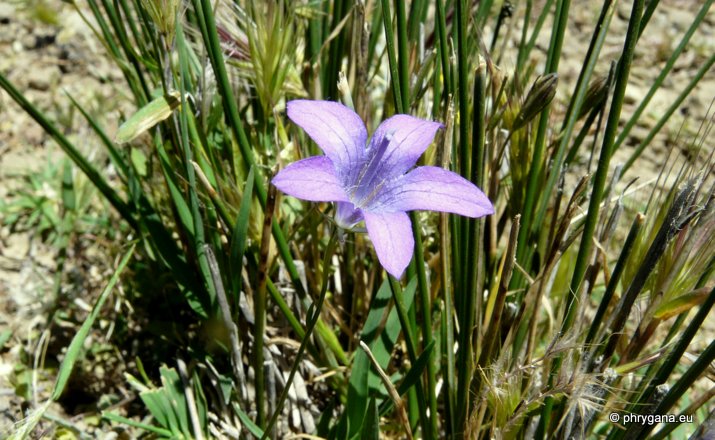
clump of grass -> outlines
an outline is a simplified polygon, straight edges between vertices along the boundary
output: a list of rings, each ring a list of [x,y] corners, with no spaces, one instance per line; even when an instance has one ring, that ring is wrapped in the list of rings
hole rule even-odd
[[[661,414],[685,411],[702,424],[709,411],[709,393],[693,385],[715,358],[714,346],[683,357],[715,301],[712,152],[688,147],[689,160],[678,170],[664,160],[662,177],[671,177],[672,184],[644,186],[648,202],[638,207],[631,182],[622,181],[661,128],[714,62],[710,56],[642,144],[631,150],[624,142],[713,3],[706,0],[634,114],[624,114],[623,103],[634,52],[660,2],[634,0],[618,59],[599,58],[613,17],[616,2],[604,2],[566,109],[551,102],[558,88],[569,87],[557,80],[571,1],[548,0],[538,14],[531,0],[518,3],[511,19],[507,3],[489,1],[337,2],[217,3],[209,1],[90,0],[88,21],[121,71],[138,111],[124,120],[118,139],[111,139],[98,121],[73,100],[106,150],[122,184],[116,185],[1,74],[0,86],[48,132],[126,223],[144,258],[161,268],[167,285],[182,296],[172,303],[183,315],[176,353],[159,371],[145,372],[140,359],[128,380],[146,408],[142,421],[113,411],[103,413],[104,423],[126,425],[164,437],[283,437],[295,431],[324,438],[379,438],[384,435],[430,438],[561,438],[597,436],[636,438],[650,434],[654,425],[614,423],[609,414]],[[351,231],[337,240],[328,217],[333,206],[303,203],[280,195],[267,183],[277,169],[296,159],[318,154],[317,147],[282,115],[286,101],[301,97],[344,101],[372,126],[391,114],[406,113],[445,123],[446,129],[423,163],[447,167],[484,189],[496,207],[495,215],[480,219],[412,213],[416,253],[403,281],[385,275],[364,235]],[[548,30],[553,27],[545,61],[532,51],[539,34]],[[521,15],[524,24],[514,50],[507,44]],[[70,367],[63,366],[53,399],[58,398]],[[713,125],[706,122],[692,145],[701,145]],[[630,154],[625,165],[611,163],[619,148]],[[608,76],[594,76],[598,63],[611,63]],[[660,437],[679,427],[672,424],[661,426]],[[70,345],[74,357],[85,331]],[[15,436],[22,437],[35,419],[30,419]]]

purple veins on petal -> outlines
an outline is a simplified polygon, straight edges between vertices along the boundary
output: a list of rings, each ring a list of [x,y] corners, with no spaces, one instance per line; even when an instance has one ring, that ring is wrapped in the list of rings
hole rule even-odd
[[[455,173],[438,167],[430,166],[423,166],[415,169],[403,176],[392,181],[374,202],[371,208],[376,210],[397,211],[428,210],[453,213],[474,218],[492,214],[494,210],[493,205],[482,191],[469,181]]]
[[[290,119],[304,130],[310,137],[333,162],[335,166],[341,181],[346,182],[355,177],[352,173],[356,171],[356,164],[362,163],[364,159],[367,133],[364,123],[356,113],[340,103],[328,101],[294,100],[287,103],[287,114]]]
[[[273,177],[272,183],[284,193],[304,200],[320,202],[337,201],[347,202],[349,199],[335,172],[335,168],[331,160],[325,156],[314,156],[290,164]]]
[[[419,158],[432,142],[436,133],[443,125],[437,122],[428,121],[404,114],[397,114],[382,122],[375,132],[370,142],[368,152],[372,151],[382,143],[385,137],[389,136],[392,138],[380,162],[381,166],[378,173],[386,179],[394,178],[403,174],[415,165]]]

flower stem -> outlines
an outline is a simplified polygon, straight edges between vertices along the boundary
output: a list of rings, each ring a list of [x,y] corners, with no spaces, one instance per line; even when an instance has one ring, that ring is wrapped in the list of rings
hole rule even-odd
[[[404,336],[410,362],[414,365],[417,360],[416,346],[408,311],[405,306],[402,288],[399,281],[391,275],[388,275],[393,298]],[[423,438],[428,438],[431,432],[429,429],[430,425],[427,416],[423,387],[421,381],[416,381],[415,386],[418,397],[417,401],[419,408],[420,423],[423,431]]]
[[[318,299],[312,308],[312,316],[310,313],[310,307],[308,312],[306,330],[289,375],[282,392],[277,402],[275,410],[264,431],[262,440],[267,438],[282,411],[283,406],[287,397],[295,375],[301,362],[304,353],[313,330],[318,322],[321,312],[323,303],[326,296],[330,271],[330,264],[337,242],[337,237],[336,230],[332,230],[330,237],[325,253],[322,264],[322,282],[321,291]]]

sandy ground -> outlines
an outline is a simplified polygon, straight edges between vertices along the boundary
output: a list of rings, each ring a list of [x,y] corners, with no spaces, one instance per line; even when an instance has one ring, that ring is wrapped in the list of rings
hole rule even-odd
[[[0,70],[40,109],[48,111],[80,148],[97,162],[101,161],[104,153],[88,134],[89,130],[77,112],[72,111],[64,93],[69,93],[111,128],[120,117],[120,105],[126,105],[121,88],[121,76],[106,59],[105,52],[76,12],[68,5],[56,6],[57,24],[46,24],[16,8],[19,3],[0,0]],[[46,318],[46,308],[52,301],[56,254],[54,249],[33,232],[12,231],[0,221],[0,336],[6,329],[12,332],[11,338],[0,350],[0,432],[20,415],[19,400],[9,379],[24,353],[35,353]],[[0,93],[0,200],[11,201],[18,197],[18,191],[27,187],[27,175],[48,173],[63,157],[59,149],[30,118],[5,93]],[[624,113],[629,114],[638,104],[674,47],[678,38],[692,21],[698,3],[690,0],[664,0],[645,34],[632,71]],[[692,150],[689,145],[704,138],[699,131],[714,97],[715,72],[711,70],[677,112],[646,152],[644,161],[626,177],[637,176],[643,181],[657,175],[669,149]],[[688,48],[626,143],[632,146],[645,137],[658,118],[672,102],[707,56],[715,51],[715,12],[711,11],[704,25],[697,31]],[[561,79],[557,105],[565,106],[571,88],[564,85],[575,81],[590,37],[590,29],[598,14],[598,2],[579,0],[572,3],[572,22],[569,28],[560,71]],[[620,52],[630,4],[623,1],[612,26],[613,34],[601,55],[604,60],[614,59]],[[59,180],[45,180],[33,193],[58,201]],[[711,135],[704,139],[703,150],[712,151],[715,147],[715,136]],[[616,153],[612,164],[626,159],[629,149]],[[93,273],[99,284],[109,262]],[[545,49],[549,41],[547,33],[538,46]],[[501,68],[509,70],[509,60],[505,60]]]

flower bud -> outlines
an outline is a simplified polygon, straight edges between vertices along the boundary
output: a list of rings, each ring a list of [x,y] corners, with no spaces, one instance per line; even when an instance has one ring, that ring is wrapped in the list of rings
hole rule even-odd
[[[602,76],[595,79],[590,83],[585,95],[583,103],[579,115],[579,119],[587,114],[597,107],[601,105],[606,96],[608,87],[607,76]]]
[[[524,126],[535,117],[542,112],[555,96],[558,79],[557,73],[551,73],[537,78],[528,94],[524,103],[512,126],[512,131],[518,130]]]

